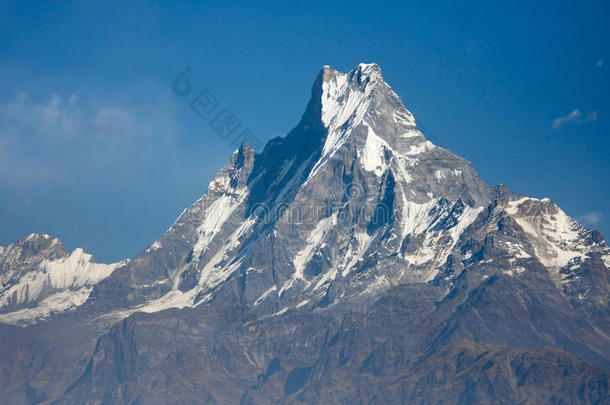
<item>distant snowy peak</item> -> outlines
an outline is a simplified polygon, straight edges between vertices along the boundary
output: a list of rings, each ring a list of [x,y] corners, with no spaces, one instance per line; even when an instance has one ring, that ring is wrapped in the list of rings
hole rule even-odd
[[[111,274],[118,267],[128,261],[110,264],[97,263],[92,255],[86,253],[78,247],[70,255],[66,253],[60,240],[46,235],[33,234],[0,251],[0,322],[13,323],[30,323],[47,317],[52,313],[61,313],[72,309],[84,303],[94,285]]]
[[[580,301],[589,296],[596,296],[597,301],[606,294],[607,286],[604,282],[595,281],[595,277],[608,278],[610,250],[599,231],[588,229],[567,215],[548,198],[540,199],[527,197],[496,200],[483,210],[463,235],[452,254],[452,258],[437,275],[435,282],[450,286],[459,278],[461,273],[474,266],[484,269],[481,275],[484,279],[493,274],[500,274],[515,277],[528,277],[543,268],[553,282],[568,298]],[[593,268],[599,269],[601,273],[591,274]]]
[[[36,267],[43,260],[53,260],[65,256],[66,254],[64,247],[60,240],[52,237],[46,234],[36,234],[34,233],[0,250],[0,284],[4,284],[10,279],[14,277],[16,273]]]
[[[561,284],[573,281],[572,270],[580,267],[593,254],[599,254],[603,261],[610,252],[604,240],[599,231],[589,230],[570,217],[548,198],[540,199],[526,197],[507,203],[505,210],[517,223],[521,228],[532,257],[534,257],[549,270],[551,275],[556,283]],[[517,256],[529,255],[521,249],[513,252]]]

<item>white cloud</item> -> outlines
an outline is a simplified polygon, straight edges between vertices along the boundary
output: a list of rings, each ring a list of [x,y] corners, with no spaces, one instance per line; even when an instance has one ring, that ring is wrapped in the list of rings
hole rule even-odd
[[[6,136],[6,131],[17,132],[26,132],[31,136],[40,135],[57,137],[62,136],[81,136],[85,133],[102,135],[117,134],[128,134],[133,128],[133,117],[131,112],[115,107],[102,107],[90,113],[86,113],[84,107],[78,104],[79,99],[76,94],[70,95],[67,99],[53,93],[49,95],[47,101],[39,102],[32,101],[27,93],[19,93],[8,104],[0,104],[1,134]]]
[[[53,93],[42,100],[33,100],[27,93],[21,92],[5,103],[0,103],[0,183],[13,186],[44,185],[65,181],[76,173],[82,173],[82,168],[102,163],[106,154],[100,153],[101,149],[107,151],[109,142],[116,143],[117,135],[129,135],[143,132],[131,112],[114,106],[89,108],[81,103],[78,96],[74,94],[64,97]],[[91,154],[95,149],[98,153]]]
[[[564,116],[555,119],[552,125],[553,129],[557,129],[566,124],[582,124],[597,120],[598,119],[597,112],[593,111],[585,114],[584,115],[580,109],[576,108],[568,114]]]
[[[604,218],[603,214],[602,214],[598,212],[590,212],[588,213],[583,215],[577,218],[580,222],[588,226],[590,226],[594,227],[601,223],[602,222]]]

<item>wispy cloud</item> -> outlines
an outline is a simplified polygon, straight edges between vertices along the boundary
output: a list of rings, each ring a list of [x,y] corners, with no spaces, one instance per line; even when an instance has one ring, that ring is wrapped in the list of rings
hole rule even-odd
[[[67,137],[71,136],[128,134],[133,127],[133,117],[130,111],[126,111],[114,106],[99,108],[90,112],[79,103],[79,98],[75,93],[66,98],[56,94],[50,94],[46,100],[37,102],[31,99],[27,93],[18,93],[10,103],[0,104],[1,133],[5,136],[7,131],[12,133],[23,132],[33,136]]]
[[[602,60],[598,60],[596,64],[597,67],[602,68],[603,66],[603,62]]]
[[[554,120],[552,125],[553,129],[557,129],[566,124],[582,124],[597,120],[598,118],[597,113],[598,112],[594,111],[584,114],[580,109],[576,108],[568,114],[564,116],[559,117]]]
[[[585,225],[592,227],[594,227],[598,225],[603,221],[604,217],[602,213],[598,212],[589,212],[577,218],[579,222],[583,223]]]
[[[37,187],[64,183],[106,168],[124,165],[135,159],[145,160],[142,154],[128,155],[132,151],[140,151],[148,145],[158,145],[161,141],[157,137],[160,132],[171,134],[171,129],[164,130],[164,122],[172,119],[163,115],[165,111],[158,108],[136,113],[127,108],[102,102],[94,106],[74,94],[62,95],[53,93],[36,100],[26,92],[22,92],[0,103],[0,184],[19,188],[33,186]]]

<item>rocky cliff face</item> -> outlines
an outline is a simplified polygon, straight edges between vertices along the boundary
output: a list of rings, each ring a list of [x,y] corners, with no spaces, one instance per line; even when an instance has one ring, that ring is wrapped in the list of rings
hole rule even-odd
[[[0,251],[3,288],[0,295],[8,304],[0,321],[18,324],[14,314],[54,291],[78,298],[77,304],[29,321],[36,324],[25,329],[6,326],[1,336],[45,336],[34,351],[27,339],[18,339],[23,367],[2,361],[6,370],[17,370],[2,389],[18,402],[56,400],[60,403],[139,403],[414,402],[516,402],[561,401],[602,402],[607,398],[610,351],[608,312],[608,275],[610,252],[600,233],[582,227],[548,199],[531,199],[498,186],[485,185],[469,162],[426,140],[414,118],[385,81],[377,64],[362,64],[345,74],[325,66],[315,80],[310,101],[299,124],[285,137],[271,140],[259,155],[244,143],[210,184],[204,196],[184,211],[166,233],[132,260],[113,265],[93,264],[81,250],[67,257],[63,249],[42,241],[33,260],[27,254]],[[59,283],[53,269],[44,294],[32,299],[26,288],[56,261],[80,264]],[[59,325],[81,331],[63,355],[35,362],[56,340],[54,329]],[[77,374],[66,371],[66,358],[82,365]],[[57,379],[41,377],[44,370],[55,370]]]

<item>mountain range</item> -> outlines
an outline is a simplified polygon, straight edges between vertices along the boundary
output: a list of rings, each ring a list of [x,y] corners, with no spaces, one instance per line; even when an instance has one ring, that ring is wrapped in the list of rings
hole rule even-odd
[[[0,402],[9,404],[328,403],[609,403],[608,380],[610,373],[610,316],[608,307],[610,250],[600,232],[580,225],[549,199],[535,199],[514,192],[502,185],[486,185],[470,162],[427,140],[376,64],[361,64],[346,74],[324,65],[313,84],[311,98],[298,125],[284,137],[271,139],[259,154],[244,142],[217,174],[201,198],[185,209],[165,233],[135,257],[111,264],[101,264],[80,248],[68,254],[59,240],[48,235],[34,234],[0,250]]]

